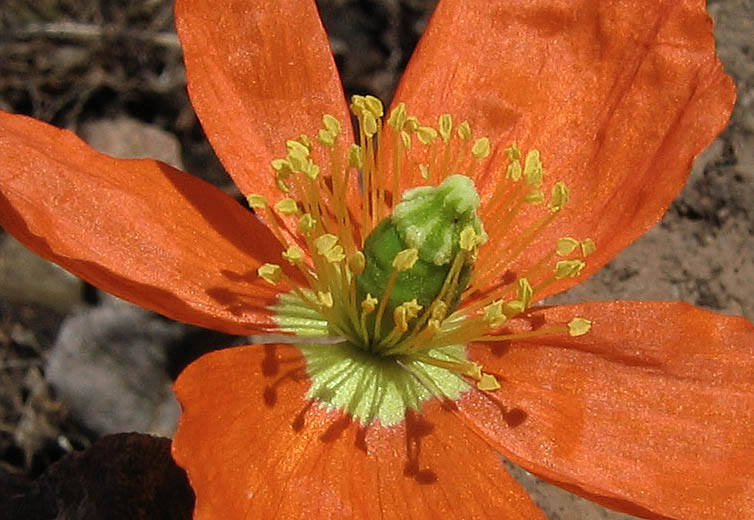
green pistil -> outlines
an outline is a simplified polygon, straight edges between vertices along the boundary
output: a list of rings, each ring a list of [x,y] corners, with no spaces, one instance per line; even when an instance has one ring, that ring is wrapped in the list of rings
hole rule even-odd
[[[478,213],[480,200],[473,182],[466,176],[456,174],[448,177],[438,186],[422,186],[407,191],[388,217],[382,220],[365,241],[364,252],[366,259],[365,271],[357,276],[358,299],[363,300],[368,293],[380,299],[387,297],[385,312],[369,318],[370,327],[374,319],[381,319],[376,340],[390,332],[396,326],[392,314],[398,305],[414,300],[425,310],[436,300],[457,270],[457,278],[451,292],[442,296],[448,311],[452,311],[460,294],[466,287],[470,276],[472,255],[465,255],[460,264],[453,264],[460,258],[462,232],[472,232],[474,242],[469,252],[488,240]],[[393,261],[400,252],[411,248],[418,252],[418,260],[410,268],[394,275]],[[396,275],[395,282],[390,287],[390,278]]]
[[[473,182],[468,177],[461,175],[451,175],[438,186],[424,186],[411,189],[405,193],[401,202],[396,205],[390,217],[404,246],[417,249],[421,260],[440,266],[449,264],[458,252],[460,232],[470,225],[479,237],[485,237],[483,225],[477,214],[480,204],[480,200]]]

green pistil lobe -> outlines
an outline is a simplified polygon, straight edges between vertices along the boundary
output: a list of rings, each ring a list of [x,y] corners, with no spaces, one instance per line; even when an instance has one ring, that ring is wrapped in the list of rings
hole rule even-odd
[[[448,265],[458,252],[461,230],[471,225],[478,236],[485,237],[483,226],[477,214],[480,200],[473,183],[468,177],[461,175],[451,175],[438,186],[423,186],[409,190],[404,194],[403,199],[393,210],[390,219],[397,229],[398,234],[405,246],[418,249],[420,260],[438,265]]]

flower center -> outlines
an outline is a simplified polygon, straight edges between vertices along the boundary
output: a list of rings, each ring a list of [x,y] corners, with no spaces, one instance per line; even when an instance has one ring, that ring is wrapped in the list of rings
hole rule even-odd
[[[544,169],[537,149],[524,156],[515,144],[506,149],[499,182],[487,205],[495,208],[497,214],[484,225],[480,216],[480,198],[472,179],[490,155],[490,141],[485,137],[474,139],[467,121],[454,127],[451,115],[441,115],[437,127],[424,126],[399,103],[383,125],[383,105],[373,96],[354,96],[351,108],[359,123],[360,145],[352,145],[346,151],[339,141],[342,126],[332,115],[323,116],[323,126],[315,140],[303,135],[286,143],[288,154],[271,162],[281,197],[274,205],[258,194],[247,194],[248,203],[265,219],[285,249],[281,264],[264,264],[257,273],[269,283],[287,285],[273,310],[280,329],[303,337],[299,346],[307,360],[307,369],[313,384],[309,396],[330,407],[344,409],[365,424],[378,420],[387,425],[401,421],[407,409],[416,409],[430,397],[456,399],[474,383],[480,392],[500,389],[496,376],[468,358],[464,346],[473,341],[495,342],[552,334],[587,334],[592,322],[581,318],[531,331],[508,326],[528,314],[534,293],[561,278],[578,276],[585,264],[584,258],[595,249],[592,241],[563,237],[525,273],[489,294],[478,289],[499,264],[498,251],[512,263],[565,206],[569,192],[562,182],[553,183],[548,205],[543,189]],[[512,238],[506,233],[524,206],[543,206],[542,216]],[[407,190],[398,203],[401,180],[416,177],[421,186]],[[480,247],[493,248],[496,254],[480,255]]]

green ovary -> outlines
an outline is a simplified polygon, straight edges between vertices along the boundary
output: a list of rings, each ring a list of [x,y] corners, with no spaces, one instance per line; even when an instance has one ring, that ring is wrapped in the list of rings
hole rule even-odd
[[[392,314],[396,306],[413,299],[425,309],[439,296],[453,267],[453,263],[460,251],[461,234],[463,230],[473,231],[478,245],[488,240],[483,225],[477,214],[480,200],[473,182],[466,176],[456,174],[448,177],[438,186],[422,186],[408,190],[389,216],[381,221],[365,240],[364,251],[366,258],[365,271],[356,277],[359,300],[363,300],[367,294],[380,298],[385,294],[393,268],[393,262],[398,253],[409,248],[417,249],[418,259],[411,268],[399,273],[389,293],[386,309],[380,328],[381,333],[388,333],[394,326]],[[449,311],[453,310],[462,291],[466,288],[471,272],[471,260],[466,260],[458,267],[458,278],[450,294],[443,295]],[[374,320],[370,317],[370,327]]]

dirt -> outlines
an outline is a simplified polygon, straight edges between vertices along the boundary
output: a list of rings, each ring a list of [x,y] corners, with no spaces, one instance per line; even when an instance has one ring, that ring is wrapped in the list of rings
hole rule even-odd
[[[173,28],[172,1],[121,2],[116,0],[5,0],[0,11],[0,109],[28,115],[81,132],[89,124],[124,119],[146,123],[177,138],[184,168],[232,191],[231,183],[210,148],[187,98],[180,46]],[[739,99],[730,125],[695,164],[691,180],[660,223],[585,284],[553,299],[560,302],[590,299],[661,299],[682,300],[717,311],[754,318],[754,72],[754,0],[710,0],[709,8],[715,20],[721,58],[738,85]],[[0,253],[0,279],[11,271],[10,281],[0,283],[0,474],[34,479],[67,452],[89,446],[99,436],[58,397],[45,376],[45,363],[64,318],[101,301],[96,291],[80,282],[39,283],[36,273],[19,285],[20,274],[32,261],[17,260],[4,247]],[[373,93],[387,102],[435,3],[431,0],[319,0],[319,4],[347,93]],[[553,519],[623,517],[613,515],[519,473]],[[51,279],[62,280],[60,273],[50,272]]]

